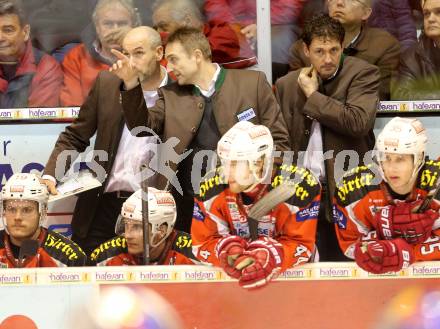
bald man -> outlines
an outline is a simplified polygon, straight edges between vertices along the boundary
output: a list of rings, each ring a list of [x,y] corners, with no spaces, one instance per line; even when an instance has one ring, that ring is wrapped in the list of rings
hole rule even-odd
[[[104,150],[107,157],[95,155],[94,159],[105,171],[105,178],[101,187],[80,194],[75,209],[72,221],[73,239],[78,244],[88,253],[107,240],[113,237],[115,224],[123,202],[136,190],[140,189],[140,182],[138,172],[141,164],[149,164],[156,149],[156,140],[152,137],[135,138],[131,135],[124,121],[120,98],[119,86],[121,82],[117,76],[107,71],[103,71],[99,75],[87,99],[81,107],[78,118],[60,134],[53,151],[46,165],[43,177],[52,193],[56,193],[55,183],[62,177],[55,177],[56,166],[63,166],[61,172],[66,172],[70,166],[70,162],[57,160],[61,152],[68,150],[82,152],[89,146],[91,137],[96,133],[94,150]],[[158,97],[157,90],[160,86],[166,85],[169,81],[166,70],[160,64],[163,54],[160,36],[153,28],[142,26],[130,30],[124,38],[122,43],[123,51],[137,72],[147,106],[152,107]],[[150,178],[150,186],[155,186],[155,176]],[[91,168],[97,168],[95,163]]]

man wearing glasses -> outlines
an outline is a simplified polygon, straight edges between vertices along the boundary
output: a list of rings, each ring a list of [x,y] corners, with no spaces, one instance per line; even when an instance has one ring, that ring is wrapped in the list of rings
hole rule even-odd
[[[392,71],[397,70],[399,59],[400,46],[398,41],[390,34],[384,30],[366,26],[365,23],[370,16],[372,12],[371,0],[327,0],[328,7],[330,16],[341,23],[345,31],[345,36],[343,41],[344,55],[353,56],[364,60],[379,67],[381,76],[380,97],[381,100],[390,100],[390,83]],[[302,40],[299,40],[291,46],[291,57],[289,63],[291,70],[296,70],[303,67],[309,66],[310,62],[303,52]]]

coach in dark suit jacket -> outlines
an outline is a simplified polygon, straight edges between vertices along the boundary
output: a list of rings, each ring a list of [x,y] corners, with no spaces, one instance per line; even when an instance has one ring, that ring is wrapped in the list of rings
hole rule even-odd
[[[246,120],[267,126],[271,131],[276,147],[280,150],[287,150],[289,142],[285,123],[271,88],[263,73],[255,71],[226,70],[211,62],[211,54],[208,41],[204,35],[195,29],[182,28],[170,35],[166,48],[166,56],[168,67],[176,77],[178,83],[159,89],[159,99],[154,107],[147,110],[136,76],[128,64],[128,59],[121,55],[119,60],[114,66],[116,72],[124,81],[122,95],[122,104],[128,127],[147,126],[163,137],[164,142],[171,137],[177,137],[180,141],[175,147],[176,154],[181,154],[190,149],[194,151],[185,160],[177,164],[169,163],[172,170],[178,170],[177,177],[182,188],[183,195],[177,192],[174,183],[172,191],[177,203],[178,215],[177,228],[189,232],[194,203],[193,198],[194,194],[193,185],[191,181],[191,174],[203,177],[199,172],[192,172],[194,155],[201,150],[215,150],[220,137],[238,121]],[[164,188],[167,182],[167,177],[159,176],[159,187]]]
[[[104,71],[100,73],[87,99],[81,107],[78,118],[60,134],[43,173],[43,177],[51,192],[55,191],[55,176],[58,157],[62,151],[71,150],[82,152],[89,146],[91,137],[96,133],[96,140],[94,146],[94,151],[101,150],[107,153],[108,159],[100,157],[94,153],[94,160],[105,169],[106,176],[102,187],[85,192],[80,195],[75,208],[72,223],[73,235],[72,239],[76,242],[88,253],[100,244],[114,236],[115,224],[123,202],[139,185],[134,180],[132,175],[127,175],[126,158],[139,165],[146,161],[148,157],[148,149],[154,147],[151,140],[139,139],[131,136],[125,124],[120,101],[120,79],[112,73]],[[125,51],[131,59],[132,65],[138,67],[138,78],[141,83],[144,100],[153,105],[157,98],[157,89],[169,81],[166,71],[159,63],[163,56],[163,50],[159,34],[154,30],[148,27],[139,27],[130,31],[124,39],[123,46]],[[71,163],[67,162],[65,172],[69,168]],[[138,56],[141,48],[143,55]]]

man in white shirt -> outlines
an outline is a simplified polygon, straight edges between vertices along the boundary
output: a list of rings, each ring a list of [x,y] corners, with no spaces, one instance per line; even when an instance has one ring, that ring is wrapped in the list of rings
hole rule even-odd
[[[140,180],[139,169],[142,164],[147,164],[151,168],[155,167],[150,161],[158,158],[153,156],[157,150],[157,136],[138,138],[131,135],[125,123],[122,113],[119,88],[120,80],[111,72],[101,72],[87,99],[81,107],[78,118],[61,134],[47,163],[44,173],[45,182],[52,194],[56,193],[56,181],[62,178],[57,176],[58,172],[66,173],[77,154],[68,159],[62,157],[61,152],[68,150],[82,152],[89,146],[91,137],[96,134],[93,162],[89,167],[96,168],[96,163],[105,170],[105,177],[102,187],[84,192],[80,195],[76,205],[72,221],[73,239],[88,253],[100,244],[114,236],[114,227],[122,204],[132,193],[140,188]],[[157,88],[167,84],[169,80],[165,68],[160,65],[163,53],[160,36],[156,31],[148,27],[142,26],[130,30],[125,37],[123,43],[123,49],[131,64],[136,69],[146,103],[152,106],[158,98]],[[155,176],[150,178],[149,184],[154,185]],[[97,151],[104,151],[105,156],[100,155]],[[61,171],[57,166],[64,166]]]

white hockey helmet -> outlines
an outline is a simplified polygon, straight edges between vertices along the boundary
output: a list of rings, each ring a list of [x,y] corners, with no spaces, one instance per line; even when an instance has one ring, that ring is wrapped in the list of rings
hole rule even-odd
[[[422,123],[417,118],[407,118],[395,117],[386,124],[382,131],[378,135],[375,148],[376,157],[379,162],[384,159],[385,153],[404,154],[408,154],[413,155],[414,161],[414,169],[412,179],[414,179],[424,164],[426,151],[427,139],[426,131]],[[386,182],[386,179],[382,171],[382,176]]]
[[[6,221],[3,215],[4,207],[4,202],[8,200],[13,200],[34,201],[38,203],[38,210],[40,215],[39,222],[40,227],[44,222],[46,218],[47,206],[49,195],[46,185],[42,183],[37,175],[29,173],[19,173],[13,175],[6,183],[3,187],[1,193],[1,212],[4,226],[7,229]]]
[[[241,121],[237,123],[224,134],[217,145],[217,153],[223,165],[231,161],[248,161],[250,170],[255,178],[257,184],[265,180],[272,173],[272,154],[274,147],[273,139],[269,130],[266,126],[260,125],[255,125],[248,121]],[[262,175],[259,177],[256,164],[262,157],[264,162]]]
[[[148,200],[149,220],[151,227],[152,238],[150,241],[150,247],[156,247],[171,234],[175,224],[177,215],[175,201],[171,193],[153,188],[154,187],[148,187]],[[120,216],[116,224],[115,231],[116,235],[123,235],[125,228],[124,220],[132,220],[142,223],[142,190],[140,189],[135,192],[123,203]],[[165,236],[160,241],[153,243],[156,234],[160,233],[159,227],[163,224],[167,224],[167,230]]]

